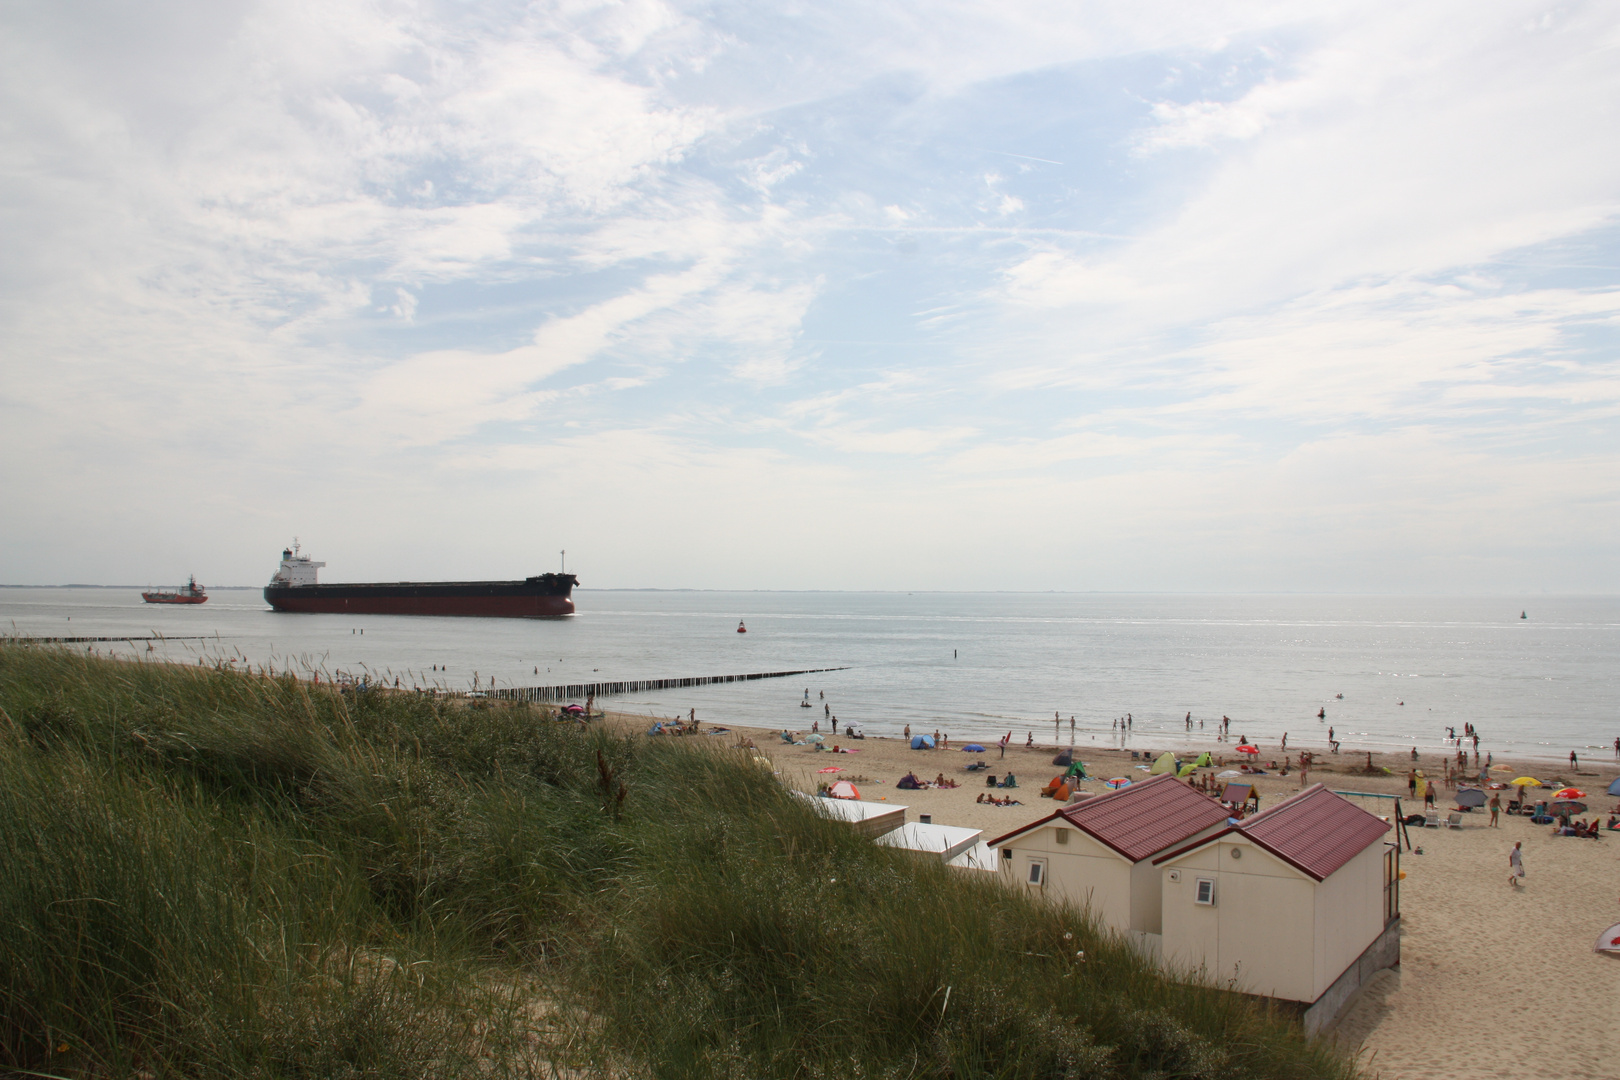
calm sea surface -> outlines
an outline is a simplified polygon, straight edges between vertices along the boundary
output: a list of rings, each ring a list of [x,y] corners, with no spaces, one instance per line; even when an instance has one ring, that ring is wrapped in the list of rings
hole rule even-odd
[[[1620,598],[1463,599],[1295,596],[1191,596],[1062,594],[733,593],[578,590],[574,618],[545,621],[273,613],[256,590],[216,590],[202,608],[145,606],[136,590],[0,588],[0,632],[29,636],[206,635],[209,640],[96,646],[101,652],[182,661],[236,657],[252,664],[358,674],[414,685],[502,687],[831,667],[848,669],[799,678],[676,690],[610,699],[612,708],[671,716],[694,708],[705,722],[804,728],[830,711],[874,734],[940,729],[956,743],[991,740],[1011,729],[1016,740],[1054,741],[1053,713],[1076,720],[1079,743],[1109,743],[1114,719],[1132,714],[1132,747],[1214,740],[1216,720],[1230,715],[1233,731],[1270,748],[1287,731],[1291,746],[1322,747],[1330,724],[1346,749],[1440,748],[1448,726],[1477,725],[1483,751],[1565,759],[1571,749],[1611,759],[1620,727]],[[1195,721],[1190,741],[1183,727],[1188,710]],[[798,708],[807,687],[815,708]]]

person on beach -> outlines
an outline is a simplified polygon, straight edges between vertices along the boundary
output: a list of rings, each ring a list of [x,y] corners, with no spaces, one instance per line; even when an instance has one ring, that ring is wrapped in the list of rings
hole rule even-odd
[[[903,737],[909,741],[911,734],[911,730],[909,724],[904,726]]]
[[[832,730],[833,734],[837,735],[837,721],[834,716],[832,719]],[[831,717],[830,708],[827,711],[827,715]]]
[[[1027,733],[1026,745],[1026,749],[1034,749],[1033,735],[1032,731]]]
[[[940,731],[936,729],[933,736],[935,748],[941,748],[942,745],[941,740]]]
[[[1570,763],[1572,770],[1578,770],[1578,760],[1576,752],[1571,751],[1570,755]]]
[[[1010,731],[999,740],[1000,757],[1004,759],[1006,749],[1011,737]]]
[[[1490,818],[1488,827],[1499,827],[1499,817],[1501,806],[1500,794],[1493,794],[1489,803]]]
[[[1510,873],[1509,880],[1510,886],[1517,888],[1521,886],[1521,881],[1525,876],[1521,850],[1522,842],[1515,842],[1514,846],[1509,855]]]
[[[1284,732],[1282,736],[1280,749],[1285,753],[1287,749],[1287,732]]]

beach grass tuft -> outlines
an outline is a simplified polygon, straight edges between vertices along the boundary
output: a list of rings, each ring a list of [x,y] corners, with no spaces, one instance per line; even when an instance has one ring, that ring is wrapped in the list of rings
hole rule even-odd
[[[352,692],[218,670],[92,659],[70,651],[2,644],[0,661],[0,1068],[65,1076],[421,1077],[425,1076],[874,1077],[1354,1077],[1353,1062],[1258,1001],[1215,988],[1174,983],[1078,911],[1041,905],[998,884],[866,841],[789,794],[769,772],[710,740],[639,740],[553,720],[546,710],[383,692]]]

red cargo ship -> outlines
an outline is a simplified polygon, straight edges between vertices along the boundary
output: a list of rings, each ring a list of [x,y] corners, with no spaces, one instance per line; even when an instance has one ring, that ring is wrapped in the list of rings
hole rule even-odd
[[[173,591],[154,590],[141,592],[145,603],[162,604],[178,604],[193,605],[205,603],[208,598],[203,587],[196,583],[194,575],[191,575],[186,586]]]
[[[283,550],[281,565],[264,592],[264,598],[274,610],[282,612],[470,616],[537,618],[574,614],[571,590],[578,582],[573,574],[549,573],[514,581],[412,582],[319,585],[316,572],[325,565],[302,554],[296,546]]]

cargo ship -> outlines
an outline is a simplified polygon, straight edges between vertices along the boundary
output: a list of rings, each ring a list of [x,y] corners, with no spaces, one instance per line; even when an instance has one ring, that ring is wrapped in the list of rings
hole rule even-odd
[[[548,573],[513,581],[419,582],[318,584],[318,570],[327,563],[312,560],[295,546],[282,551],[281,565],[263,592],[265,601],[277,612],[460,616],[535,618],[573,615],[575,608],[570,594],[578,579],[568,573]]]
[[[205,603],[208,599],[205,589],[196,583],[194,575],[191,575],[187,585],[173,591],[155,590],[142,592],[143,599],[146,603],[159,604],[178,604],[193,605]]]

